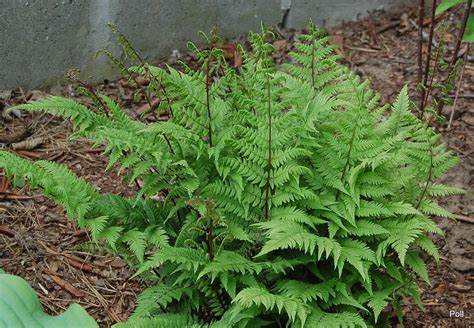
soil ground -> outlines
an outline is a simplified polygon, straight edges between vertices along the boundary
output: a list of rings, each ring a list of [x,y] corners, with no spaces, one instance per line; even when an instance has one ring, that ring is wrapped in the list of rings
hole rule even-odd
[[[134,300],[141,289],[139,281],[131,279],[125,263],[98,245],[91,242],[87,232],[79,230],[73,221],[67,219],[62,208],[25,187],[19,190],[10,190],[0,192],[0,267],[27,280],[37,292],[46,311],[52,314],[61,313],[72,301],[81,304],[104,327],[127,318],[135,306]],[[422,284],[423,312],[409,299],[404,300],[405,327],[468,327],[474,324],[474,252],[473,248],[474,234],[474,143],[472,139],[474,132],[474,70],[473,57],[469,56],[456,104],[451,129],[441,128],[447,142],[460,158],[460,163],[442,180],[452,185],[462,186],[470,191],[469,195],[443,200],[442,204],[457,215],[458,221],[436,220],[446,233],[446,239],[436,238],[442,254],[439,266],[430,262],[429,271],[433,285]],[[379,11],[371,13],[369,18],[331,28],[329,32],[345,57],[345,62],[359,74],[372,81],[372,86],[383,95],[383,101],[393,101],[403,85],[408,84],[415,102],[419,93],[414,89],[417,73],[416,10],[411,7],[403,10],[387,12]],[[112,192],[124,195],[133,195],[136,189],[133,185],[124,185],[114,170],[104,173],[107,162],[99,149],[92,149],[92,144],[84,140],[69,141],[67,137],[71,130],[70,124],[60,119],[40,114],[25,114],[20,118],[16,117],[0,119],[0,141],[3,148],[12,149],[11,142],[20,140],[7,140],[29,124],[32,135],[26,139],[40,138],[41,143],[29,150],[13,150],[18,154],[31,159],[49,159],[66,165],[102,192]],[[89,104],[88,100],[78,95],[71,86],[56,86],[46,90],[6,90],[0,92],[0,110],[16,104],[40,98],[48,94],[63,95]],[[118,100],[126,111],[133,116],[144,107],[144,100],[135,101],[125,80],[105,81],[96,88]],[[288,60],[287,54],[301,31],[277,30],[275,61],[279,64]],[[443,16],[446,28],[443,33],[449,45],[454,45],[460,13],[456,12]],[[453,106],[446,106],[443,115],[449,118]],[[184,54],[181,59],[193,63],[193,56]],[[176,56],[165,60],[169,64],[175,65]],[[434,41],[439,42],[439,30]],[[229,41],[228,48],[232,48],[234,43]],[[230,58],[237,62],[239,58]],[[234,42],[242,42],[242,38]]]

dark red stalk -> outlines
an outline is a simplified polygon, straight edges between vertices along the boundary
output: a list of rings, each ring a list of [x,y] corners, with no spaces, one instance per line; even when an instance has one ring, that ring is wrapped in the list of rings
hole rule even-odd
[[[109,109],[103,101],[95,91],[93,87],[90,86],[86,83],[75,77],[71,77],[72,81],[75,81],[81,86],[90,92],[91,95],[98,101],[100,105],[103,109],[107,117],[109,116]]]
[[[425,185],[421,195],[420,196],[419,200],[415,208],[418,209],[427,191],[428,187],[431,182],[432,178],[433,160],[433,154],[432,147],[430,144],[430,162],[428,178]]]
[[[473,0],[468,0],[466,4],[466,5],[462,21],[461,28],[458,35],[457,41],[452,59],[451,60],[448,67],[448,70],[457,62],[459,55],[460,48],[464,35],[467,24],[468,19],[470,14]]]
[[[432,44],[433,40],[435,23],[436,0],[432,0],[431,14],[430,27],[428,43],[427,54],[427,59],[425,65],[423,84],[421,94],[421,103],[420,107],[421,115],[422,119],[424,115],[424,109],[426,105],[425,100],[425,95],[428,81],[431,59]]]
[[[165,98],[167,102],[169,107],[169,111],[172,117],[174,116],[173,113],[171,103],[164,85],[156,78],[156,76],[151,73],[147,65],[143,63],[145,72],[148,73],[149,77],[150,77],[158,84],[159,88],[163,91],[163,95]]]
[[[425,94],[424,101],[425,107],[426,107],[429,97],[431,93],[434,80],[434,79],[438,72],[439,65],[437,64],[440,56],[441,50],[441,45],[438,45],[434,61],[435,64],[434,65],[433,71],[431,75],[431,78],[428,85],[427,84],[427,89]]]
[[[422,51],[423,37],[424,5],[424,0],[419,0],[418,11],[418,64],[418,71],[417,82],[420,83],[422,82],[423,71],[422,64]]]

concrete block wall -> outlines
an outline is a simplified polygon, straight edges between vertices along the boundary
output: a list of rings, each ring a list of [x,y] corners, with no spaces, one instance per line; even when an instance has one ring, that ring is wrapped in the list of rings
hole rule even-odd
[[[407,0],[201,0],[143,0],[137,1],[115,0],[1,0],[0,7],[0,90],[18,87],[35,88],[55,83],[63,79],[64,74],[68,68],[79,68],[84,78],[98,81],[106,77],[116,77],[118,73],[105,56],[94,57],[97,51],[106,48],[120,57],[120,50],[107,26],[109,22],[115,23],[131,42],[137,51],[147,59],[154,59],[170,55],[174,49],[184,49],[187,40],[198,41],[197,31],[201,30],[207,32],[215,26],[221,36],[231,38],[252,30],[258,30],[261,22],[270,25],[280,24],[286,27],[305,27],[310,18],[319,25],[333,25],[343,20],[354,20],[360,15],[366,15],[368,10],[398,5]]]

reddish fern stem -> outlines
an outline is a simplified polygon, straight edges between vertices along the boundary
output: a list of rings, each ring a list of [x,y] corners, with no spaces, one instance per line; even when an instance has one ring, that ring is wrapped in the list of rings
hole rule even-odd
[[[144,97],[150,109],[153,113],[154,117],[157,118],[156,112],[153,111],[153,108],[151,100],[149,96],[146,91],[142,87],[141,89],[140,85],[136,79],[127,68],[127,72],[132,79],[133,79],[135,84],[139,90],[139,91]],[[137,52],[133,48],[129,42],[121,32],[117,30],[123,38],[128,45],[131,51],[133,52],[137,59],[146,71],[146,64],[145,62]]]
[[[349,165],[350,160],[356,132],[357,129],[358,119],[357,119],[356,123],[352,132],[351,139],[347,156],[343,169],[341,173],[341,181],[343,181],[346,171]],[[340,191],[338,188],[336,195],[336,200],[339,199]]]
[[[135,52],[137,57],[146,73],[149,73],[149,77],[150,76],[160,85],[164,92],[164,94],[167,99],[169,105],[171,106],[170,103],[169,99],[167,97],[164,87],[149,70],[148,66],[147,65],[141,57],[134,51]],[[132,77],[140,91],[144,96],[149,106],[150,110],[154,110],[150,99],[147,93],[144,89],[140,88],[140,86],[137,81],[129,71],[127,69],[127,73],[128,71],[131,78]],[[173,148],[169,139],[165,133],[162,134],[167,145],[170,151],[174,156],[175,152]],[[156,112],[153,112],[156,119],[158,119],[158,116]]]
[[[148,66],[149,65],[143,64],[144,65],[144,69],[146,73],[151,78],[156,82],[159,87],[163,92],[163,96],[164,96],[168,104],[169,110],[169,115],[170,113],[172,118],[174,115],[172,109],[171,102],[169,98],[168,94],[165,87],[158,79],[154,74],[152,74]]]
[[[448,67],[448,70],[457,62],[461,44],[464,36],[465,31],[467,26],[467,22],[470,15],[472,6],[473,0],[468,0],[466,4],[465,10],[463,16],[461,27],[461,28],[458,35],[457,41],[453,55]]]
[[[102,108],[106,116],[109,117],[109,114],[110,110],[108,107],[95,91],[94,88],[89,85],[81,80],[77,78],[73,77],[72,80],[77,82],[78,84],[84,88],[89,91],[92,96],[99,104]]]
[[[423,84],[421,95],[421,104],[420,109],[421,113],[421,117],[423,120],[424,113],[424,109],[426,105],[425,100],[425,96],[429,74],[430,65],[431,61],[431,52],[433,40],[434,32],[435,20],[436,4],[436,0],[432,0],[431,14],[430,29],[428,41],[427,56],[424,73]]]
[[[430,146],[430,163],[428,177],[424,188],[421,195],[415,208],[418,209],[427,191],[428,187],[431,182],[432,178],[433,159],[433,155],[432,146]]]
[[[422,71],[423,73],[422,64],[422,54],[423,34],[424,12],[424,0],[419,0],[418,11],[418,71],[417,82],[420,83],[422,82]]]
[[[438,62],[440,57],[441,51],[441,45],[438,45],[438,46],[434,60],[434,66],[433,71],[431,75],[431,78],[428,85],[427,84],[427,88],[424,99],[424,107],[426,107],[428,102],[429,97],[430,97],[433,85],[434,79],[437,76],[439,68]],[[423,119],[423,116],[420,117]]]
[[[168,147],[168,148],[173,155],[175,155],[175,152],[168,137],[165,133],[162,133],[163,136],[166,143]]]

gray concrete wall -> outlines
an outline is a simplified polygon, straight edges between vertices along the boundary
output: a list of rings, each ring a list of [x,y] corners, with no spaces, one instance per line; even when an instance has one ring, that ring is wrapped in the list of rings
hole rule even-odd
[[[108,61],[105,56],[95,57],[95,51],[106,48],[120,57],[120,50],[115,43],[113,36],[106,24],[113,21],[128,38],[138,52],[148,59],[152,59],[169,56],[174,49],[183,49],[187,40],[198,41],[197,31],[202,30],[207,32],[216,25],[219,35],[230,38],[252,30],[259,30],[261,20],[267,25],[281,24],[287,27],[304,27],[310,18],[319,25],[332,25],[344,20],[353,20],[370,10],[399,4],[405,0],[265,0],[142,0],[138,1],[112,0],[0,0],[0,89],[8,89],[17,87],[34,88],[54,83],[63,79],[64,74],[68,68],[79,68],[85,78],[90,76],[95,82],[103,78],[117,76],[118,72]]]

